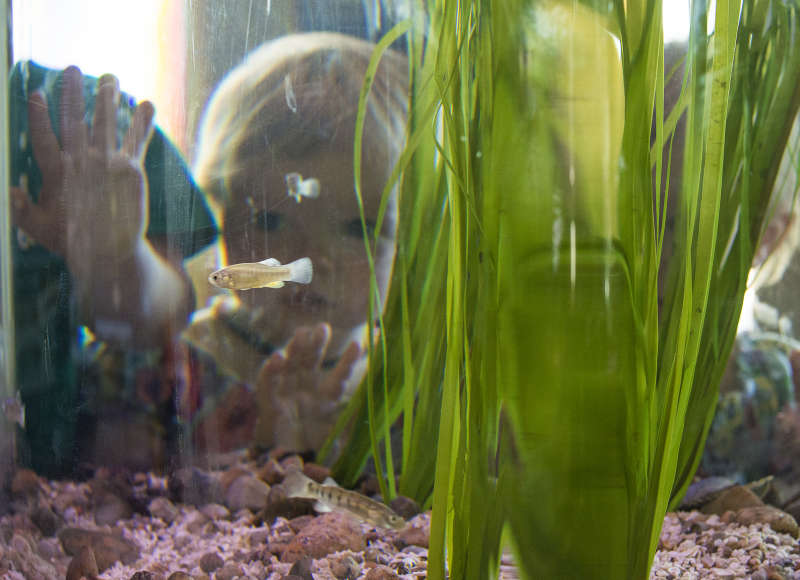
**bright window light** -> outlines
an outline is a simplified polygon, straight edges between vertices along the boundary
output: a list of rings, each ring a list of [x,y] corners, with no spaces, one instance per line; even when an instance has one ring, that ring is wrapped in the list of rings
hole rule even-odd
[[[71,0],[67,2],[54,2],[50,0],[15,0],[12,5],[13,23],[13,53],[15,61],[30,59],[50,68],[64,68],[69,65],[78,65],[85,74],[95,76],[111,72],[120,80],[120,89],[136,96],[138,100],[154,98],[159,55],[158,24],[164,0],[139,0],[135,3],[118,0]]]
[[[665,0],[663,3],[663,15],[664,37],[665,42],[671,42],[684,40],[688,39],[689,25],[689,0]]]

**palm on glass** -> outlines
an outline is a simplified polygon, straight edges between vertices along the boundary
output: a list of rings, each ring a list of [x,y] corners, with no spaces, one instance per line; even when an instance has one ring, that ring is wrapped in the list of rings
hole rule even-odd
[[[58,120],[60,127],[60,142],[52,129],[46,98],[41,92],[32,92],[28,104],[30,133],[34,156],[42,175],[42,186],[37,203],[33,202],[22,188],[12,188],[15,223],[46,248],[64,258],[71,270],[105,259],[124,259],[132,256],[138,243],[143,240],[148,221],[147,204],[148,189],[143,164],[144,155],[153,131],[154,108],[148,101],[142,102],[135,108],[127,134],[119,145],[117,135],[117,109],[120,95],[117,79],[109,74],[98,79],[95,108],[91,126],[86,121],[82,74],[78,68],[70,67],[64,71]]]
[[[259,419],[256,428],[256,440],[263,446],[276,446],[301,451],[320,448],[329,434],[338,416],[348,380],[361,353],[359,345],[354,341],[347,347],[333,369],[325,370],[322,366],[331,336],[331,330],[328,324],[322,323],[312,328],[298,327],[286,348],[286,356],[276,352],[264,364],[259,374],[256,388]]]

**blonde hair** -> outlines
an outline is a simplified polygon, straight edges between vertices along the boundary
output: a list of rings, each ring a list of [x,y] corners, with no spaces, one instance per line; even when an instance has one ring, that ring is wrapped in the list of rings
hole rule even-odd
[[[269,154],[297,159],[323,147],[340,149],[339,143],[351,141],[354,135],[359,96],[374,45],[362,40],[334,33],[305,33],[286,36],[267,43],[254,51],[222,80],[207,106],[200,126],[198,148],[195,160],[195,177],[215,204],[224,204],[228,189],[227,182],[234,177],[248,159]],[[374,79],[367,107],[363,137],[364,167],[373,151],[385,151],[390,165],[394,164],[402,151],[408,95],[407,61],[400,55],[388,52],[383,57]]]

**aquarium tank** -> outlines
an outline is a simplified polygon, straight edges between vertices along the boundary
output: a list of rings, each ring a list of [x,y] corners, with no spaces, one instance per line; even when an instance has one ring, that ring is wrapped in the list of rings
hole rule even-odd
[[[114,0],[4,0],[0,59],[7,84],[0,102],[0,578],[163,580],[629,578],[794,578],[800,568],[800,409],[800,339],[798,333],[800,145],[800,0],[143,0],[135,5]]]

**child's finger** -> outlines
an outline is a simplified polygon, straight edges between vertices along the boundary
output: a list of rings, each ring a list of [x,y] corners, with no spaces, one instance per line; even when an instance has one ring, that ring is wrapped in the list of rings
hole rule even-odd
[[[50,221],[41,209],[31,201],[27,193],[24,189],[12,186],[9,190],[12,208],[12,214],[14,225],[21,229],[31,237],[49,249],[52,249],[51,239],[48,239],[48,233],[52,234],[55,229]]]
[[[329,324],[325,323],[321,323],[312,330],[310,339],[309,354],[316,353],[316,357],[313,361],[313,366],[316,368],[321,364],[327,351],[331,336],[331,328]]]
[[[289,361],[278,352],[274,352],[262,366],[258,374],[256,388],[257,392],[264,393],[268,393],[267,397],[271,402],[287,396],[287,391],[295,388],[296,383],[288,379],[291,374],[289,367]]]
[[[131,124],[123,141],[123,145],[122,149],[125,154],[137,160],[142,160],[153,131],[154,127],[153,121],[155,113],[153,105],[148,101],[143,101],[136,107]]]
[[[103,76],[99,79],[95,104],[94,118],[92,126],[92,144],[108,158],[117,149],[117,108],[119,100],[119,87],[117,78],[109,74]]]
[[[39,90],[29,96],[28,109],[29,131],[34,157],[43,176],[53,176],[59,171],[61,159],[60,145],[52,128],[46,96]]]
[[[286,348],[286,357],[292,366],[297,367],[304,367],[308,358],[307,353],[308,346],[311,334],[311,329],[307,327],[297,327]]]
[[[62,91],[60,108],[61,118],[61,142],[63,150],[77,160],[85,150],[87,142],[86,137],[87,128],[83,120],[85,110],[82,90],[83,86],[83,79],[81,71],[76,66],[70,66],[64,72],[62,78]]]
[[[330,338],[331,331],[329,325],[325,323],[321,323],[312,329],[307,327],[301,327],[297,329],[287,348],[287,357],[293,367],[309,369],[316,368],[320,365],[324,357]]]
[[[275,352],[262,364],[257,380],[258,385],[269,385],[273,384],[278,376],[286,370],[286,360],[279,352]]]
[[[345,350],[334,368],[326,379],[322,387],[322,396],[329,400],[338,400],[342,395],[344,384],[350,376],[354,365],[360,356],[361,350],[358,343],[353,340]]]

